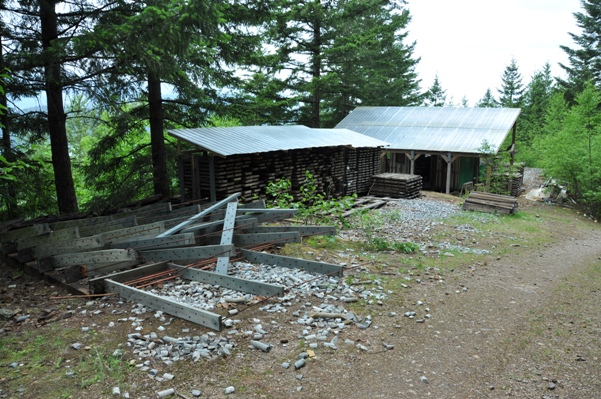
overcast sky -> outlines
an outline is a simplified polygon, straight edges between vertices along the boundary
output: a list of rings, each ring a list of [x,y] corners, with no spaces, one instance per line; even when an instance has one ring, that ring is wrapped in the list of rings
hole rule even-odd
[[[409,42],[417,41],[414,56],[422,58],[417,67],[423,90],[429,89],[437,73],[442,87],[446,92],[448,101],[451,96],[457,105],[465,95],[471,107],[481,98],[489,87],[496,97],[501,86],[501,75],[513,57],[517,62],[524,84],[528,83],[534,72],[541,69],[547,61],[551,64],[553,76],[564,76],[558,62],[567,63],[567,57],[559,45],[575,46],[568,32],[579,33],[573,13],[582,11],[580,0],[408,0],[408,6],[412,19],[408,26]]]

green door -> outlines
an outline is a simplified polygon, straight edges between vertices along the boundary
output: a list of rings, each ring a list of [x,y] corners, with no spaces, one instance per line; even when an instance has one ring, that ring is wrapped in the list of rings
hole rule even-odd
[[[476,171],[475,165],[479,158],[473,157],[460,157],[460,166],[459,181],[458,188],[461,188],[464,183],[468,182],[472,182],[475,176],[475,169]]]

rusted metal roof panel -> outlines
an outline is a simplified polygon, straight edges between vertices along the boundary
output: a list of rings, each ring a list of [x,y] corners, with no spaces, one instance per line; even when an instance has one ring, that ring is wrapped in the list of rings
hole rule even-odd
[[[225,156],[240,154],[261,153],[284,150],[305,149],[319,147],[344,146],[359,147],[379,147],[388,146],[387,142],[346,129],[312,129],[305,126],[295,125],[287,126],[259,126],[237,127],[219,127],[188,129],[168,130],[170,135],[218,155]]]
[[[453,107],[358,107],[339,123],[335,128],[346,128],[389,143],[391,145],[386,149],[464,153],[479,153],[484,141],[498,150],[512,128],[520,113],[520,109],[508,108],[475,108]]]

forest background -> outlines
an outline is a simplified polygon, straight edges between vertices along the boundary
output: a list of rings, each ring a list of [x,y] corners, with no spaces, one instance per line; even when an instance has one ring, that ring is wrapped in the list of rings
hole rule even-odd
[[[140,1],[118,0],[26,0],[22,1],[2,0],[0,4],[0,69],[3,73],[0,100],[2,134],[0,162],[0,220],[60,213],[97,212],[156,194],[167,197],[177,192],[176,143],[164,133],[166,129],[214,126],[302,124],[311,127],[333,127],[357,106],[468,106],[465,98],[458,105],[449,102],[437,76],[424,92],[416,70],[415,43],[408,40],[409,9],[403,0],[158,0]],[[590,216],[601,216],[601,26],[595,22],[601,14],[601,0],[581,0],[582,10],[574,14],[580,34],[569,33],[574,43],[560,47],[568,55],[564,78],[553,77],[547,63],[528,80],[521,76],[518,59],[510,59],[501,77],[501,88],[487,91],[475,106],[522,108],[518,123],[517,160],[541,169],[567,186],[570,193]],[[20,100],[41,95],[46,97],[45,109],[21,109]]]

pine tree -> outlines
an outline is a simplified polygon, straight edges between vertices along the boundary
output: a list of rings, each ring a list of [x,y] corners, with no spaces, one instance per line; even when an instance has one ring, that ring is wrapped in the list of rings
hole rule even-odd
[[[112,15],[97,27],[97,38],[103,47],[102,56],[110,65],[106,73],[99,75],[99,87],[105,88],[96,93],[98,102],[111,108],[111,113],[118,117],[115,121],[122,129],[115,129],[109,137],[102,141],[92,155],[98,159],[112,146],[124,139],[130,126],[135,129],[141,121],[148,121],[152,151],[151,163],[154,192],[167,198],[171,192],[171,181],[168,170],[165,140],[165,124],[173,126],[199,125],[221,105],[217,92],[219,86],[235,80],[235,62],[246,57],[255,49],[257,41],[254,33],[246,34],[242,32],[256,14],[251,14],[249,7],[254,4],[234,1],[186,2],[175,0],[148,0],[143,2],[135,1],[124,2],[119,12]],[[162,90],[167,83],[175,92],[175,98],[166,98]]]
[[[601,82],[601,25],[599,22],[601,19],[601,0],[581,0],[584,12],[576,12],[573,14],[576,20],[577,26],[582,30],[582,34],[569,33],[576,46],[574,48],[566,46],[559,46],[568,55],[569,65],[559,64],[567,73],[567,79],[558,79],[559,84],[566,90],[566,98],[568,102],[573,103],[576,97],[584,88],[587,82],[592,82],[598,86]]]
[[[516,60],[512,58],[511,62],[505,69],[501,78],[502,80],[502,85],[501,89],[498,89],[499,97],[499,103],[501,107],[510,108],[518,108],[521,106],[522,96],[525,90]]]
[[[432,84],[429,88],[424,95],[423,105],[430,107],[442,107],[446,105],[447,98],[446,97],[446,90],[443,89],[441,85],[437,74],[436,73]]]
[[[23,1],[6,1],[3,5],[4,17],[9,21],[3,33],[7,53],[4,59],[13,76],[7,87],[7,91],[12,98],[35,95],[39,92],[45,92],[47,107],[46,113],[37,112],[31,115],[21,115],[17,118],[9,111],[8,129],[13,134],[21,128],[29,132],[38,132],[37,138],[49,136],[54,174],[57,206],[60,213],[69,214],[78,211],[78,203],[73,181],[66,129],[66,115],[63,104],[64,92],[85,85],[87,78],[82,74],[81,65],[82,60],[90,56],[90,49],[85,46],[85,37],[91,24],[98,18],[100,13],[93,3],[83,0],[77,0],[66,3],[55,0],[27,0]]]
[[[530,82],[527,86],[523,98],[522,111],[520,117],[521,131],[523,132],[522,137],[527,136],[530,138],[525,143],[530,144],[532,137],[538,135],[544,127],[550,100],[555,91],[554,80],[551,74],[551,67],[549,63],[546,63],[542,70],[535,72]]]
[[[415,105],[420,102],[419,83],[415,70],[418,60],[413,58],[413,54],[415,43],[406,44],[407,35],[406,27],[410,20],[409,11],[392,2],[377,0],[347,0],[339,11],[335,22],[338,33],[335,37],[331,48],[325,50],[325,58],[329,71],[325,79],[329,83],[328,90],[324,97],[324,114],[327,121],[325,126],[333,126],[348,114],[356,105],[371,106],[402,106]]]
[[[279,66],[270,77],[275,78],[281,77],[289,93],[298,101],[297,114],[293,117],[295,123],[303,123],[312,127],[333,126],[358,105],[410,105],[419,102],[419,83],[415,69],[418,60],[412,59],[414,44],[405,45],[407,34],[404,30],[410,19],[408,11],[399,2],[384,0],[312,0],[300,1],[284,0],[276,10],[274,20],[269,31],[272,45],[277,49],[275,63]]]
[[[483,97],[476,103],[476,107],[489,108],[496,108],[500,106],[494,97],[490,88],[488,88]]]

